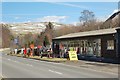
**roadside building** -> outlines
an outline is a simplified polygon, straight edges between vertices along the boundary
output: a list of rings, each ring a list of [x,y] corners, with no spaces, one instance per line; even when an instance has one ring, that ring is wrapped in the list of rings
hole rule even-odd
[[[52,41],[53,41],[53,51],[55,54],[59,54],[59,45],[61,45],[62,44],[64,48],[69,48],[71,50],[77,50],[79,47],[79,53],[80,55],[89,56],[94,56],[99,57],[110,58],[115,59],[119,57],[120,57],[120,27],[115,28],[105,29],[104,29],[92,31],[83,32],[73,33],[69,34],[54,38]]]

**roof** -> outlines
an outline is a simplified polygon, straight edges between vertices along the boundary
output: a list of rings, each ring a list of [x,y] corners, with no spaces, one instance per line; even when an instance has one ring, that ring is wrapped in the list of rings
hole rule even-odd
[[[112,28],[108,29],[104,29],[91,31],[82,32],[74,33],[69,34],[61,36],[55,38],[53,39],[58,39],[71,38],[82,37],[91,36],[102,35],[109,34],[113,34],[117,32],[117,31],[115,30],[119,28]]]
[[[116,16],[120,14],[120,10],[116,12],[109,17],[104,23],[109,20],[114,18]]]

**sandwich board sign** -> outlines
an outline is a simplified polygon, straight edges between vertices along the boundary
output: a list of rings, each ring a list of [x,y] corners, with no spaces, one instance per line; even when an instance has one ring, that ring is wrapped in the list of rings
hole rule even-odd
[[[69,59],[72,60],[78,60],[78,58],[76,52],[77,51],[69,51]]]

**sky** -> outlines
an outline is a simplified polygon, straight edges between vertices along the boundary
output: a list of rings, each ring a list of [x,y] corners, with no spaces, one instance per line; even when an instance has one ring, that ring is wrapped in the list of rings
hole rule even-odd
[[[3,2],[118,2],[120,0],[0,0]]]
[[[81,16],[81,12],[84,10],[88,10],[93,12],[98,20],[105,20],[118,9],[118,2],[8,2],[4,0],[4,2],[0,3],[1,6],[2,4],[2,12],[1,11],[0,13],[2,13],[2,18],[2,22],[8,23],[12,23],[31,22],[44,22],[49,21],[61,23],[70,24],[74,24],[78,22],[79,22],[79,17]]]

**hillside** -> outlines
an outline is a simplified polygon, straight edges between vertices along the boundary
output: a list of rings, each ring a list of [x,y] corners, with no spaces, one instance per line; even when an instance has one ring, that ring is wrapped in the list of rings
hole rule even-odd
[[[22,34],[26,34],[30,32],[34,34],[39,33],[45,30],[46,26],[48,23],[46,22],[30,22],[26,23],[22,23],[8,24],[10,25],[9,29],[12,30],[10,31],[14,33],[12,34],[19,34],[17,35]],[[54,27],[54,29],[57,29],[62,26],[66,26],[64,24],[54,23],[52,23]]]

